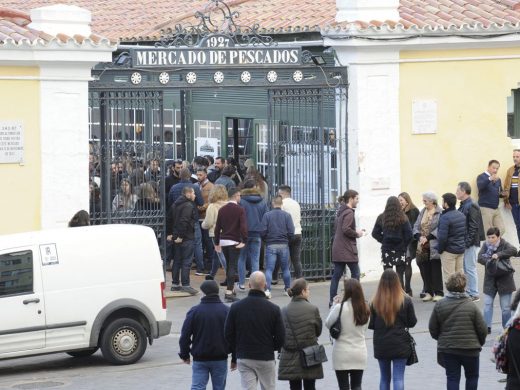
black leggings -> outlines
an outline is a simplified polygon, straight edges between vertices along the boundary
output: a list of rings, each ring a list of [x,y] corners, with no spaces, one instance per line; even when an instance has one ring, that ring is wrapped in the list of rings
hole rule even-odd
[[[336,370],[335,373],[336,373],[339,389],[340,390],[361,390],[361,386],[363,373],[363,370]]]
[[[315,379],[300,379],[296,380],[291,380],[289,381],[290,385],[290,390],[301,390],[302,388],[302,381],[303,383],[303,390],[315,390]]]

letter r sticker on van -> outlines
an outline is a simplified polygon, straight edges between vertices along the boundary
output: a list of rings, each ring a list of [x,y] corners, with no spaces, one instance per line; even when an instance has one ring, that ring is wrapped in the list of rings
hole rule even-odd
[[[41,245],[40,246],[40,250],[41,262],[43,266],[48,265],[60,264],[59,263],[59,261],[57,251],[56,244],[43,244]]]

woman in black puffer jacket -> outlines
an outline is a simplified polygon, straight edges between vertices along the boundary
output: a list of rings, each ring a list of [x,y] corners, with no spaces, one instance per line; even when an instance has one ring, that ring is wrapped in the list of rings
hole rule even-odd
[[[278,375],[278,380],[290,380],[290,390],[302,389],[302,381],[304,390],[315,390],[315,379],[323,379],[323,369],[321,364],[308,368],[304,368],[301,363],[299,351],[303,348],[318,344],[318,339],[322,330],[322,321],[317,307],[308,302],[310,293],[308,284],[305,279],[301,278],[295,280],[287,291],[292,298],[291,302],[282,311],[285,328],[285,342],[281,352]]]

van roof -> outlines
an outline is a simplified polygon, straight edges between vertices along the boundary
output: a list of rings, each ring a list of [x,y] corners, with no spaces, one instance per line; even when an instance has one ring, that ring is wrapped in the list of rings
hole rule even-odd
[[[152,229],[143,225],[121,224],[113,224],[111,225],[101,225],[81,227],[51,229],[6,235],[0,235],[0,250],[30,245],[35,245],[45,243],[49,243],[58,240],[65,240],[69,237],[76,236],[79,234],[85,237],[85,240],[95,240],[96,237],[102,237],[106,240],[109,237],[114,237],[114,239],[123,240],[139,235],[154,234]]]

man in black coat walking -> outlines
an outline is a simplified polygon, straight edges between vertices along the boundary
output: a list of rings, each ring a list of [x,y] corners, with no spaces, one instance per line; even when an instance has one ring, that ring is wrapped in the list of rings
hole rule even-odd
[[[194,188],[187,186],[182,189],[182,195],[173,203],[168,212],[166,220],[166,226],[167,240],[173,243],[174,247],[173,252],[172,279],[171,291],[183,291],[195,296],[199,292],[190,286],[190,269],[194,251],[195,227],[195,223],[198,223],[198,214],[194,204],[195,196]],[[179,284],[179,272],[181,275],[182,288]]]
[[[280,309],[278,306],[268,301],[264,292],[266,281],[265,276],[260,270],[251,274],[249,282],[250,290],[247,297],[233,304],[230,309],[225,326],[225,338],[230,345],[232,351],[236,352],[238,367],[241,377],[241,383],[242,389],[256,389],[259,381],[263,390],[275,390],[276,379],[275,351],[280,351],[284,343],[285,331]]]

